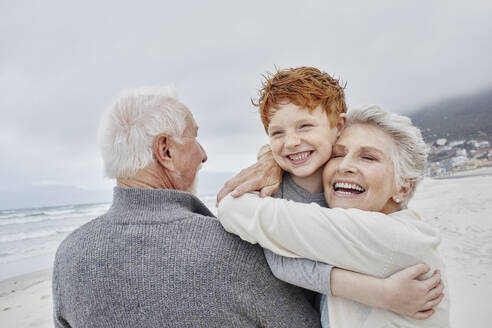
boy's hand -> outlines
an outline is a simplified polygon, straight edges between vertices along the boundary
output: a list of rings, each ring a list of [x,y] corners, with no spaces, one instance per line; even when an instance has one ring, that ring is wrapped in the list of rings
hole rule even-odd
[[[260,191],[260,197],[265,197],[270,196],[275,193],[278,189],[282,180],[282,170],[273,158],[271,151],[268,151],[260,157],[257,163],[243,170],[233,178],[226,182],[217,195],[217,205],[228,193],[232,192],[232,197],[238,197],[250,191]]]
[[[383,280],[383,298],[384,308],[399,314],[422,320],[431,317],[435,312],[434,307],[438,305],[442,300],[444,296],[443,292],[444,288],[441,278],[439,270],[436,270],[432,276],[424,280],[417,280],[418,277],[426,273],[431,269],[427,264],[417,264],[394,274]]]

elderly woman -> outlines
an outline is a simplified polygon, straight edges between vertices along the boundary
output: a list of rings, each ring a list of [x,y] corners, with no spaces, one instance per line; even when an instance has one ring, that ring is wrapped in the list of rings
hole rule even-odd
[[[408,118],[383,111],[374,105],[349,112],[347,124],[333,149],[332,157],[325,167],[323,173],[324,195],[331,209],[321,207],[315,204],[302,204],[282,199],[261,198],[250,193],[236,199],[228,196],[222,200],[219,206],[219,219],[226,230],[251,243],[257,243],[279,255],[296,258],[305,258],[331,264],[338,267],[382,278],[415,264],[425,263],[441,271],[444,280],[444,266],[437,248],[440,242],[439,234],[421,220],[420,215],[406,207],[423,175],[427,156],[426,148],[419,131]],[[449,298],[445,295],[443,300],[436,306],[434,315],[428,319],[421,321],[385,310],[366,306],[346,299],[330,296],[324,298],[325,304],[321,312],[329,312],[330,326],[334,328],[345,327],[449,327]]]

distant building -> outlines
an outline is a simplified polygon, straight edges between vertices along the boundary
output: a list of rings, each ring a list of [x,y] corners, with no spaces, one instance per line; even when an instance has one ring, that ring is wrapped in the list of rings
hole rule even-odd
[[[488,148],[490,147],[490,143],[487,141],[480,141],[482,142],[477,142],[477,144],[476,148]]]
[[[446,138],[441,138],[436,140],[436,144],[439,146],[444,146],[446,144],[447,140]]]
[[[489,141],[483,141],[471,140],[466,143],[472,146],[472,147],[476,149],[485,148],[489,148],[490,146],[490,145]]]
[[[483,148],[481,149],[476,149],[471,152],[472,156],[472,158],[477,159],[486,159],[492,156],[492,148]]]
[[[459,167],[468,162],[468,158],[465,156],[458,156],[451,159],[451,163],[452,167]]]
[[[440,138],[428,143],[429,149],[429,154],[426,174],[430,176],[446,176],[451,174],[455,171],[461,171],[474,169],[487,166],[492,166],[492,140],[486,141],[480,140],[449,140],[449,138]]]
[[[456,141],[453,141],[449,143],[449,146],[452,147],[460,146],[465,144],[465,140],[460,140]]]
[[[467,157],[467,153],[466,149],[460,149],[462,148],[456,150],[456,155],[459,156],[463,157]]]

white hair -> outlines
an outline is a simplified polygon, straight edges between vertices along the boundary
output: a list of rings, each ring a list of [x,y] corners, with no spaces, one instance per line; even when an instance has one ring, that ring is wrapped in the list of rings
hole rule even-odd
[[[427,162],[428,148],[424,141],[420,130],[414,126],[408,117],[384,111],[379,106],[371,105],[365,105],[349,111],[347,118],[347,126],[358,124],[370,124],[379,127],[393,139],[394,143],[392,158],[394,166],[395,183],[398,189],[409,182],[413,182],[413,186],[406,200],[402,202],[401,207],[405,207],[410,199],[412,198],[417,186],[423,178]]]
[[[144,168],[153,161],[153,143],[156,136],[163,133],[173,136],[179,141],[179,137],[183,134],[186,124],[186,118],[189,112],[185,106],[177,100],[174,87],[163,86],[165,87],[147,87],[125,90],[107,110],[101,120],[98,133],[99,147],[103,158],[106,176],[110,178],[127,178],[133,176],[140,169]]]

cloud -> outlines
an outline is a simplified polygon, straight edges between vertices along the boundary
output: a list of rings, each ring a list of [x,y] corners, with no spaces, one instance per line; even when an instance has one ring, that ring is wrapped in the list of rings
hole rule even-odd
[[[348,104],[377,103],[392,111],[404,112],[451,95],[463,94],[492,85],[492,62],[488,59],[492,46],[489,41],[492,30],[492,4],[487,1],[449,2],[445,0],[422,2],[352,1],[341,3],[314,1],[250,1],[243,3],[224,1],[193,2],[141,1],[134,3],[85,1],[76,3],[46,0],[41,2],[4,2],[0,4],[0,74],[1,146],[0,180],[14,184],[35,181],[58,181],[64,184],[104,184],[95,136],[100,115],[123,88],[151,85],[175,84],[180,98],[193,112],[200,127],[200,139],[208,151],[209,159],[205,171],[235,171],[251,162],[259,145],[266,140],[257,112],[250,102],[260,84],[261,74],[277,66],[283,68],[305,65],[315,66],[348,82],[346,91]]]

